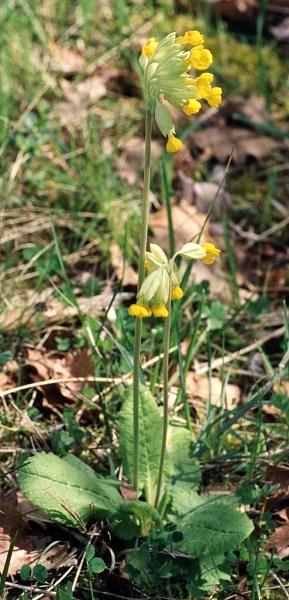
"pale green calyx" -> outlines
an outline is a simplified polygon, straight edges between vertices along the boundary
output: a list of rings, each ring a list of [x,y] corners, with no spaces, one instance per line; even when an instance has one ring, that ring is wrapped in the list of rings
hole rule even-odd
[[[140,61],[141,66],[144,72],[144,83],[146,99],[150,108],[155,114],[156,123],[162,133],[165,137],[175,132],[173,121],[170,112],[164,104],[164,100],[177,108],[181,109],[193,98],[199,97],[197,88],[189,77],[190,61],[190,51],[184,50],[184,45],[174,31],[158,42],[152,41],[145,47],[147,50],[141,54]]]
[[[186,259],[190,260],[195,259],[202,259],[206,256],[206,252],[205,248],[201,245],[197,243],[190,242],[186,244],[176,253],[176,255],[180,255]]]
[[[171,277],[172,286],[179,286],[179,280],[177,267],[174,264],[173,260],[169,260],[161,247],[156,244],[150,244],[150,251],[145,254],[145,268],[149,273],[145,278],[137,296],[138,301],[146,305],[154,304],[157,305],[166,305],[169,299],[170,279]]]

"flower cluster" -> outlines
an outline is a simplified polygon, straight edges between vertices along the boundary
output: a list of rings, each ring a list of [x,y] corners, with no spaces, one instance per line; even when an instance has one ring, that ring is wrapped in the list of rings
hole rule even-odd
[[[144,73],[144,80],[145,94],[149,109],[154,112],[157,125],[163,135],[168,138],[166,148],[167,152],[176,152],[182,148],[183,144],[181,140],[175,136],[175,129],[171,114],[165,104],[167,102],[179,109],[189,116],[197,114],[202,107],[201,100],[205,100],[212,107],[216,108],[221,104],[222,88],[212,86],[214,76],[206,70],[211,66],[213,59],[211,52],[204,47],[204,36],[198,31],[188,31],[182,36],[177,36],[175,32],[168,35],[159,42],[154,38],[149,38],[143,47],[140,59],[140,63]],[[197,71],[203,71],[200,75]]]
[[[200,259],[206,264],[212,265],[220,254],[220,250],[213,243],[209,242],[204,244],[191,243],[185,244],[181,250],[175,254],[173,258],[169,260],[161,248],[156,244],[150,244],[150,252],[146,252],[145,267],[148,273],[144,280],[137,296],[137,302],[129,307],[128,311],[130,316],[141,318],[146,318],[150,316],[168,318],[168,305],[170,300],[180,300],[183,296],[183,291],[180,286],[178,270],[175,264],[175,258],[179,255],[187,259]]]

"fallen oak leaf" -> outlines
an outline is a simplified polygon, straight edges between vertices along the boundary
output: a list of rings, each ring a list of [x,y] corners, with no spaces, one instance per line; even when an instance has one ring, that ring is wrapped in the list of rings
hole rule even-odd
[[[196,400],[199,406],[202,406],[205,411],[209,402],[212,406],[214,406],[231,410],[241,401],[241,393],[240,389],[237,385],[226,383],[225,388],[222,381],[218,377],[213,376],[208,379],[207,377],[199,375],[189,370],[186,377],[186,387],[190,402],[194,405]],[[222,398],[224,398],[224,402],[222,405]]]
[[[196,238],[201,230],[204,222],[204,215],[198,212],[196,208],[190,204],[187,200],[183,199],[178,205],[174,204],[171,209],[172,211],[172,220],[174,224],[174,233],[176,249],[180,248],[187,242]],[[151,214],[149,220],[149,225],[153,235],[153,241],[162,247],[164,251],[168,252],[169,248],[169,240],[168,227],[167,210],[165,206],[161,206],[160,210]],[[206,234],[207,228],[204,233],[204,237]],[[208,241],[206,238],[204,241]]]
[[[269,30],[278,41],[284,42],[288,42],[289,40],[289,17],[285,17],[285,18],[281,20],[281,22],[277,25],[270,27]]]
[[[24,521],[16,506],[11,507],[11,503],[4,499],[0,503],[0,572],[2,574],[12,540],[14,541],[14,545],[8,570],[8,575],[15,575],[21,568],[25,564],[30,564],[36,561],[47,545],[50,540],[47,537],[42,539],[37,536],[33,536],[29,534]]]
[[[6,331],[13,331],[22,325],[31,331],[39,329],[39,316],[44,324],[50,324],[57,323],[73,319],[81,314],[90,314],[91,317],[98,317],[102,312],[106,311],[108,306],[112,306],[108,314],[109,319],[115,319],[115,307],[127,296],[124,294],[118,294],[115,296],[108,287],[103,293],[89,297],[77,297],[78,306],[65,305],[62,301],[57,298],[50,298],[55,291],[51,288],[47,288],[44,294],[36,294],[30,290],[18,297],[13,297],[13,302],[15,305],[2,312],[0,316],[0,328]],[[37,310],[37,304],[41,304],[41,316]],[[113,305],[110,304],[113,298]]]
[[[60,83],[62,89],[65,96],[69,102],[76,105],[87,106],[92,104],[101,98],[106,95],[107,90],[104,82],[102,78],[98,75],[94,75],[89,77],[78,83],[74,83],[63,79]]]
[[[137,285],[138,280],[138,276],[136,271],[126,262],[122,253],[121,249],[117,243],[112,243],[110,247],[111,261],[112,266],[116,274],[118,280],[122,282],[124,286],[130,285],[134,286]]]
[[[51,43],[49,47],[51,59],[51,66],[52,70],[70,76],[79,73],[84,70],[85,64],[85,59],[78,51],[74,50],[67,45],[61,45],[57,43]]]
[[[274,484],[279,484],[283,487],[289,487],[289,467],[288,467],[284,465],[269,465],[267,469],[266,475],[265,478],[266,482]]]
[[[138,176],[138,172],[140,172],[143,167],[144,157],[144,147],[145,143],[142,137],[134,136],[122,141],[118,144],[121,154],[116,160],[116,166],[120,176],[124,180],[130,185],[132,185],[136,183]],[[161,153],[161,145],[156,141],[152,141],[151,150],[153,161],[159,157]]]
[[[232,161],[238,164],[243,164],[249,155],[257,160],[270,155],[276,148],[280,147],[280,142],[252,130],[246,128],[230,127],[222,127],[212,126],[194,134],[194,141],[198,147],[207,152],[210,150],[210,154],[223,163],[227,161],[233,152]]]
[[[33,381],[41,380],[56,379],[75,377],[85,377],[93,374],[93,367],[88,353],[86,349],[81,349],[74,353],[72,352],[68,353],[62,358],[49,354],[43,350],[33,349],[28,349],[27,354],[26,365],[33,368],[36,373],[33,377]],[[60,384],[56,386],[63,397],[69,400],[75,400],[76,395],[80,392],[83,386],[83,382],[72,382],[64,384]],[[50,398],[54,396],[53,388],[48,390],[45,387],[45,394],[49,394]]]
[[[285,522],[282,526],[276,528],[276,529],[269,537],[266,546],[266,550],[271,550],[275,548],[277,556],[280,558],[285,558],[289,556],[289,522]]]

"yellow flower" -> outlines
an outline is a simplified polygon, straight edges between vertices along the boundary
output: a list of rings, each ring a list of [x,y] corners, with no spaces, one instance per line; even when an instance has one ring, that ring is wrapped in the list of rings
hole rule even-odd
[[[178,138],[172,134],[169,134],[168,139],[166,146],[166,151],[170,153],[174,153],[180,151],[183,147],[183,142]]]
[[[151,58],[153,55],[157,47],[158,43],[156,39],[157,38],[152,37],[148,39],[146,44],[144,45],[142,49],[142,53],[148,58]]]
[[[216,108],[221,104],[222,98],[222,88],[220,87],[212,87],[207,97],[206,98],[207,101],[210,106]]]
[[[146,258],[144,265],[144,266],[147,271],[151,271],[152,270],[152,266],[149,260],[147,259]]]
[[[196,114],[200,111],[201,107],[201,103],[198,101],[194,99],[192,99],[183,107],[183,111],[186,115],[190,116]]]
[[[220,249],[217,248],[213,243],[209,242],[206,243],[202,245],[206,253],[203,259],[202,258],[203,263],[208,265],[212,265],[220,255],[221,253]]]
[[[203,45],[199,45],[191,49],[190,56],[190,63],[192,67],[198,70],[205,70],[210,67],[213,61],[213,57],[211,52],[207,49],[205,49]]]
[[[180,43],[182,44],[199,45],[204,43],[204,37],[200,32],[195,30],[191,31],[193,30],[185,32],[185,33],[180,39]]]
[[[151,307],[152,312],[153,316],[158,318],[162,317],[163,318],[167,318],[169,313],[168,314],[168,310],[164,304],[158,304],[160,305],[155,305]]]
[[[198,91],[200,98],[207,98],[211,91],[211,85],[213,80],[213,76],[211,73],[205,72],[207,73],[202,73],[199,77],[195,78],[192,83],[195,85]]]
[[[176,286],[172,288],[171,299],[174,300],[179,300],[183,297],[184,293],[181,287],[180,286]]]
[[[143,305],[137,303],[129,306],[128,310],[128,314],[131,316],[139,318],[145,318],[150,317],[152,313],[150,309],[151,308],[146,307]]]
[[[197,70],[204,71],[211,65],[213,58],[211,52],[205,46],[204,36],[198,31],[190,30],[178,37],[174,31],[158,41],[154,38],[149,38],[143,47],[140,59],[140,65],[143,72],[143,82],[144,92],[147,104],[154,115],[156,124],[163,137],[167,138],[167,152],[178,152],[182,147],[182,142],[173,136],[175,129],[173,116],[168,106],[174,107],[190,116],[197,113],[200,109],[201,99],[209,100],[210,106],[215,106],[220,100],[220,95],[216,91],[212,92],[213,75],[209,73],[203,73],[204,77],[197,77]]]

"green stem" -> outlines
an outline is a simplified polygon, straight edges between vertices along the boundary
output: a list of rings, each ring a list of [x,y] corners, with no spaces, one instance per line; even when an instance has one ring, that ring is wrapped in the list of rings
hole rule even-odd
[[[168,178],[167,167],[167,163],[166,158],[162,158],[161,165],[161,169],[162,189],[164,202],[166,207],[168,224],[169,236],[169,255],[172,257],[175,253],[175,239],[173,225],[172,209],[170,195],[170,186]]]
[[[168,310],[168,317],[166,318],[164,332],[164,346],[163,369],[163,429],[161,453],[160,460],[156,495],[155,502],[155,508],[158,508],[160,502],[165,458],[167,438],[169,415],[169,355],[170,339],[171,317],[171,301],[172,279],[170,275],[169,297]]]
[[[152,113],[147,109],[145,123],[145,155],[144,174],[143,205],[140,238],[139,267],[138,265],[138,291],[143,283],[145,273],[145,255],[147,244],[149,209],[150,172],[151,154]],[[142,319],[137,318],[135,324],[134,351],[133,378],[133,438],[134,456],[133,479],[133,484],[136,491],[139,492],[139,404],[140,370],[141,335],[142,329]]]

